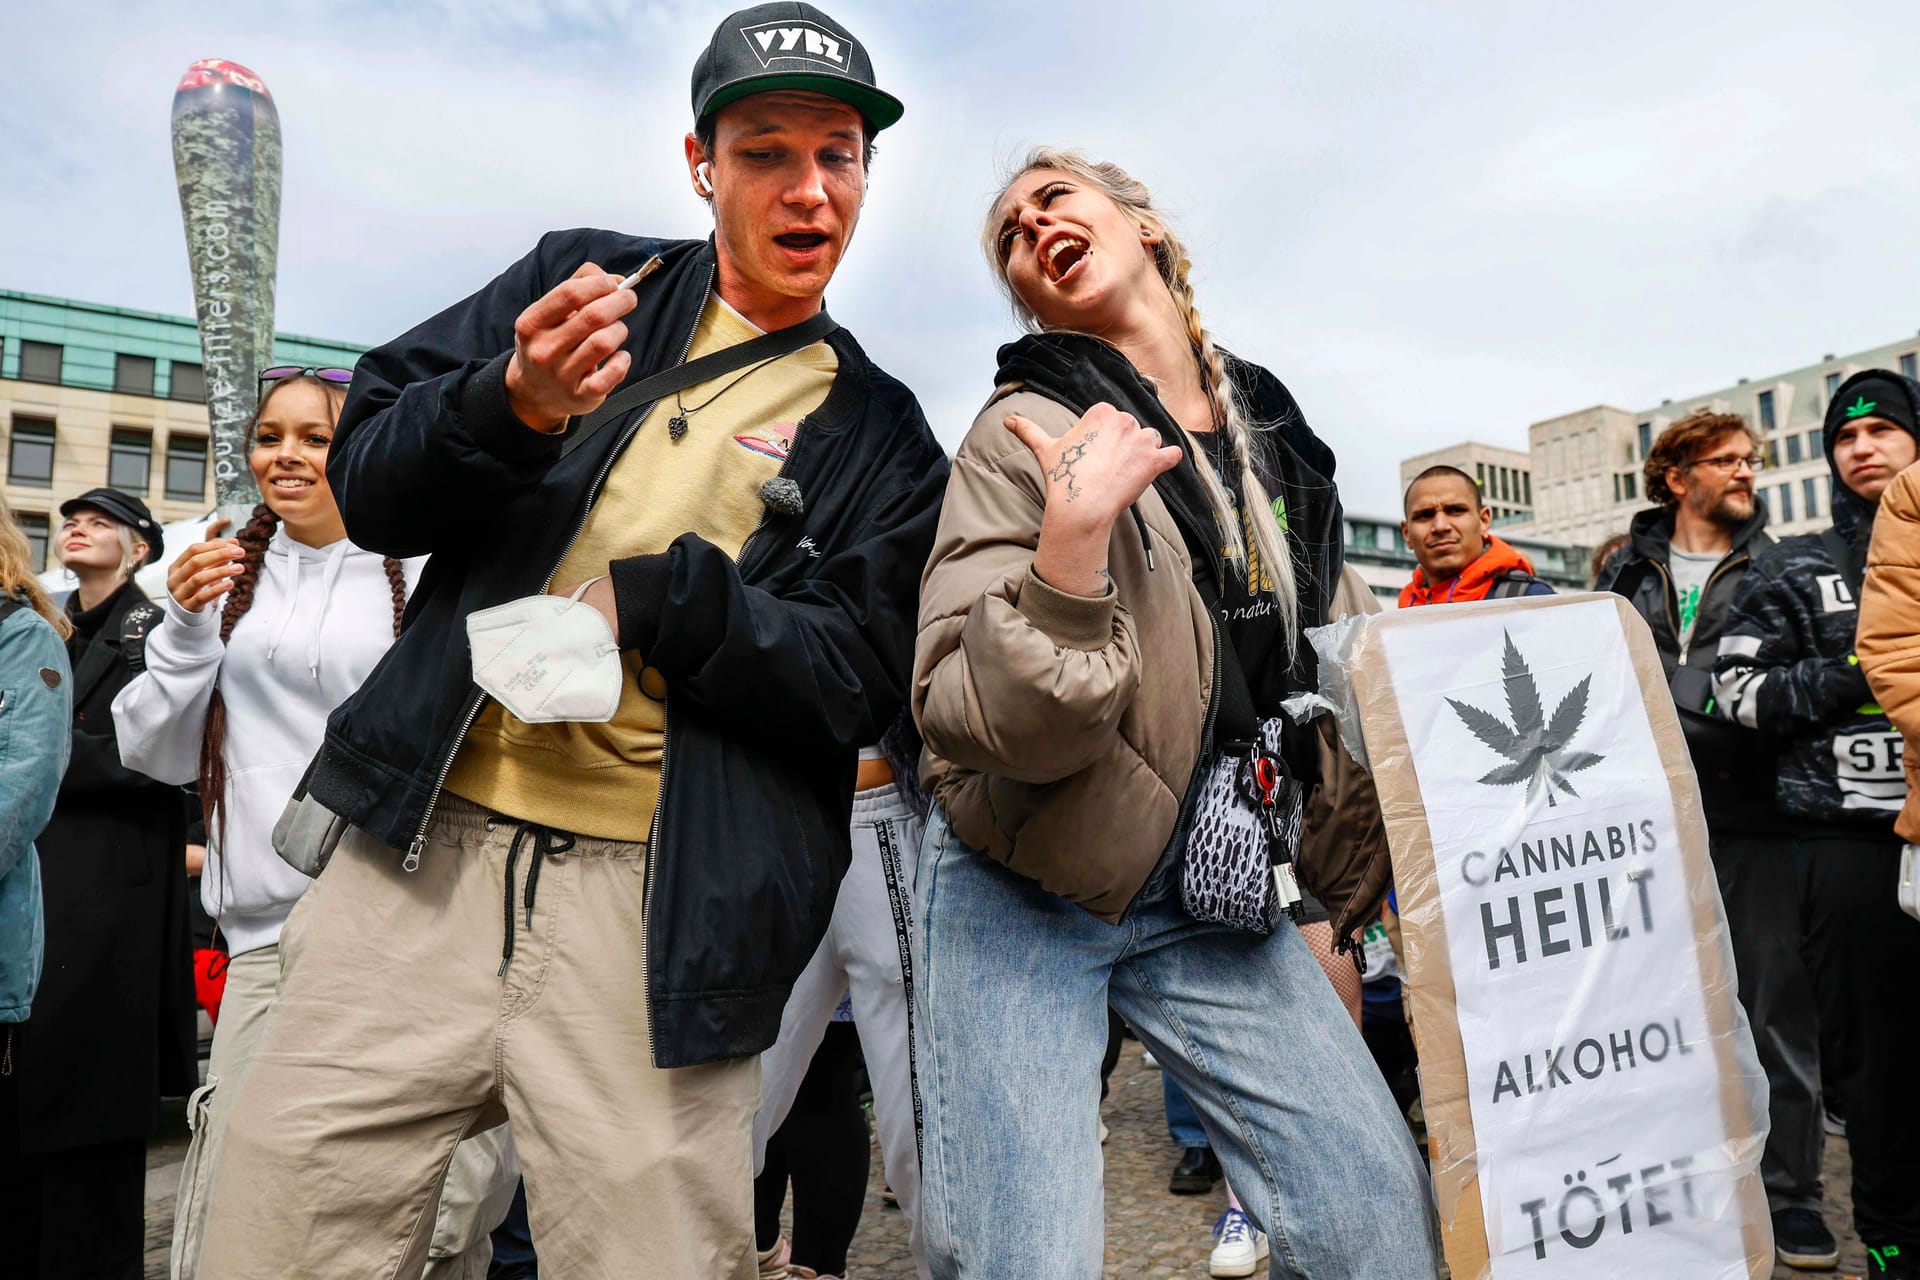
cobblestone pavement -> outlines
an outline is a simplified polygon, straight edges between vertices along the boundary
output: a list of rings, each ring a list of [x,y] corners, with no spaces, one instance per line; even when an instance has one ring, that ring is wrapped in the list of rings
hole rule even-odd
[[[1205,1196],[1178,1197],[1168,1194],[1165,1181],[1178,1154],[1165,1133],[1159,1073],[1143,1064],[1138,1044],[1129,1041],[1111,1083],[1111,1095],[1102,1113],[1112,1133],[1106,1148],[1107,1218],[1106,1280],[1137,1280],[1160,1277],[1205,1277],[1211,1224],[1225,1206],[1224,1190]],[[186,1146],[183,1106],[175,1100],[164,1110],[161,1128],[148,1152],[146,1280],[165,1280],[175,1187]],[[913,1277],[904,1218],[882,1202],[880,1160],[876,1149],[866,1208],[850,1257],[850,1274],[860,1280],[896,1280]],[[1828,1140],[1825,1164],[1829,1226],[1842,1238],[1842,1277],[1864,1273],[1864,1253],[1850,1226],[1850,1165],[1844,1140]],[[1777,1266],[1773,1280],[1806,1275]],[[1011,1266],[1002,1274],[1012,1280],[1018,1273]]]

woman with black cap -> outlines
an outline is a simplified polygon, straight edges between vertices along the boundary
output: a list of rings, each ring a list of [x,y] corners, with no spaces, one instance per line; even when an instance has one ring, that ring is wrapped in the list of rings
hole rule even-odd
[[[141,670],[146,633],[162,616],[131,579],[136,570],[162,552],[161,529],[139,497],[100,487],[61,504],[55,554],[80,583],[64,606],[73,631],[66,644],[73,677],[72,755],[51,820],[39,840],[46,925],[45,967],[30,1019],[15,1032],[12,1075],[0,1089],[0,1161],[23,1186],[0,1201],[0,1229],[23,1277],[140,1277],[143,1271],[145,1151],[162,1095],[183,1096],[195,1087],[194,1012],[184,853],[188,812],[184,793],[122,766],[110,709],[114,696]]]

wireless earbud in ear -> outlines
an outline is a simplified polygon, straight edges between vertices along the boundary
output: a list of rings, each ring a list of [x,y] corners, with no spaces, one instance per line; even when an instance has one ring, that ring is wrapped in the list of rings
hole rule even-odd
[[[695,168],[695,188],[697,193],[704,198],[711,198],[714,193],[712,182],[712,171],[710,162],[702,161]]]

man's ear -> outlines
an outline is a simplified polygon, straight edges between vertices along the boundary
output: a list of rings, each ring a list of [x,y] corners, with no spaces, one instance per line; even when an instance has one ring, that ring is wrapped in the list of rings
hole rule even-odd
[[[684,138],[684,152],[690,180],[696,195],[703,199],[711,200],[713,193],[711,182],[711,160],[695,135],[690,132]],[[704,165],[706,172],[704,179],[701,171]]]

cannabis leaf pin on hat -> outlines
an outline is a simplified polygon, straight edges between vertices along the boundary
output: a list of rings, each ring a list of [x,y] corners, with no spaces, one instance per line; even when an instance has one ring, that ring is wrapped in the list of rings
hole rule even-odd
[[[1549,806],[1556,806],[1555,789],[1580,798],[1567,775],[1587,769],[1604,760],[1604,755],[1569,748],[1585,719],[1591,675],[1584,677],[1562,697],[1550,720],[1545,718],[1535,679],[1508,632],[1504,632],[1503,677],[1511,725],[1487,711],[1453,698],[1446,699],[1475,738],[1509,761],[1477,779],[1490,787],[1526,784],[1528,801],[1544,786]]]

